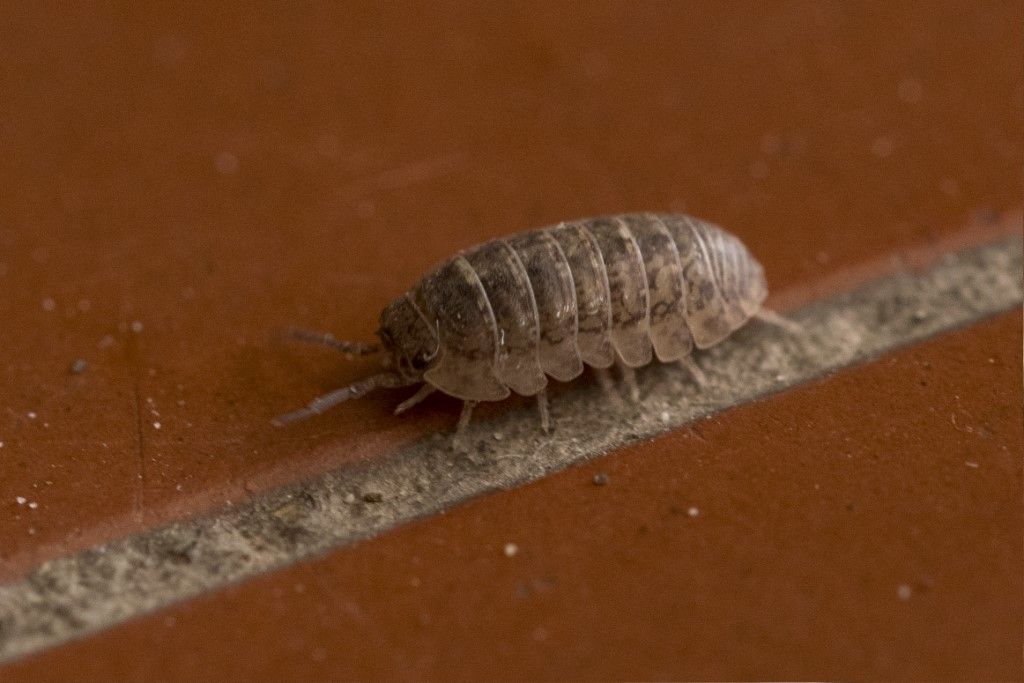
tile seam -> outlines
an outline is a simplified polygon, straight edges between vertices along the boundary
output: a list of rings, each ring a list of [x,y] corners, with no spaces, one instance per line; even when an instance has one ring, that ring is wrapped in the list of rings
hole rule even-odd
[[[539,432],[533,408],[515,409],[476,424],[472,434],[475,448],[469,456],[448,450],[449,433],[431,435],[374,460],[344,467],[258,497],[234,509],[171,524],[48,561],[19,580],[0,587],[0,662],[10,661],[222,587],[376,536],[396,526],[429,516],[493,490],[510,488],[711,416],[931,337],[1022,305],[1022,243],[1020,234],[945,256],[925,270],[883,277],[856,290],[816,301],[791,314],[806,328],[798,338],[755,322],[699,357],[709,385],[698,389],[675,365],[653,365],[641,374],[645,397],[639,406],[621,411],[606,402],[593,382],[568,385],[550,402],[557,431],[547,437]]]

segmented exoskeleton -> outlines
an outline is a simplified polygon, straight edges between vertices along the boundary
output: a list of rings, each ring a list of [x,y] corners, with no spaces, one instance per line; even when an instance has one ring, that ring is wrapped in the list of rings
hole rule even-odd
[[[768,293],[763,268],[736,237],[709,223],[685,215],[636,213],[572,221],[487,242],[458,253],[439,265],[384,309],[380,318],[380,345],[339,341],[330,336],[299,332],[293,336],[330,345],[350,353],[367,354],[383,350],[385,371],[315,399],[304,409],[276,418],[277,425],[291,423],[378,388],[422,384],[418,392],[395,409],[400,414],[437,390],[465,401],[455,438],[461,440],[477,402],[502,400],[513,392],[538,398],[543,429],[549,428],[546,394],[547,375],[565,383],[582,374],[585,364],[595,368],[605,389],[612,387],[607,367],[618,364],[635,400],[638,396],[633,369],[653,361],[682,363],[701,384],[704,376],[690,357],[694,348],[705,349],[723,340],[753,317],[788,326],[792,324],[761,307]]]

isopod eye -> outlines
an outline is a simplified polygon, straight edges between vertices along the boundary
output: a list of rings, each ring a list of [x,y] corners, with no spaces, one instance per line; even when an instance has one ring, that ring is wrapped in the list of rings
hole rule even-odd
[[[412,359],[411,363],[413,368],[417,371],[422,371],[426,369],[429,364],[429,361],[421,356],[417,355]]]

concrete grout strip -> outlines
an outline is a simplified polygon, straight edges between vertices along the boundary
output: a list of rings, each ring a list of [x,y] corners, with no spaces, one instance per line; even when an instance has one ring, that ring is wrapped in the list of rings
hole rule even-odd
[[[550,402],[556,431],[550,436],[541,435],[533,408],[514,409],[494,419],[478,421],[472,434],[477,446],[471,455],[456,454],[448,448],[449,434],[435,434],[384,457],[339,469],[303,483],[271,493],[220,514],[184,521],[44,563],[17,582],[0,586],[0,662],[28,655],[212,590],[377,535],[396,526],[437,513],[486,492],[521,485],[628,444],[647,439],[727,409],[806,382],[886,352],[1022,305],[1022,240],[1015,236],[947,256],[925,271],[882,278],[854,292],[813,303],[792,315],[806,330],[798,337],[754,322],[723,343],[697,357],[708,378],[707,386],[698,389],[684,371],[674,366],[653,365],[640,374],[644,399],[639,406],[619,410],[606,401],[594,382],[568,385]]]

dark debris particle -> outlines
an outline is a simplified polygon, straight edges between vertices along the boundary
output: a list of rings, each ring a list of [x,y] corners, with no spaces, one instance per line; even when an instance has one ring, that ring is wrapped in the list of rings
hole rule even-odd
[[[384,498],[382,493],[377,492],[367,492],[362,495],[362,500],[367,503],[377,503],[382,502]]]
[[[76,375],[82,374],[88,369],[88,364],[86,360],[82,358],[77,358],[69,366],[68,370],[69,374]]]
[[[609,476],[604,473],[599,473],[593,476],[593,483],[598,486],[603,486],[609,484]]]

